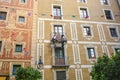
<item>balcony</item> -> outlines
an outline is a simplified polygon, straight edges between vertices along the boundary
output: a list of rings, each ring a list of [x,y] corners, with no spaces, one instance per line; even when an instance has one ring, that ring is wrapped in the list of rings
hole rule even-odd
[[[58,33],[55,33],[52,37],[51,41],[52,43],[52,47],[56,48],[57,47],[64,47],[64,46],[67,41],[66,36],[62,34]]]
[[[53,63],[52,67],[55,68],[68,68],[69,66],[69,58],[65,56],[66,57],[59,57],[53,56]]]

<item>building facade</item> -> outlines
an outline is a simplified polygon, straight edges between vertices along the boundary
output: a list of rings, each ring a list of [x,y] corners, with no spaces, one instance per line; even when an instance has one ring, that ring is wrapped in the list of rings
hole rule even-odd
[[[35,1],[33,0],[0,0],[0,80],[14,80],[16,70],[20,67],[26,67],[31,65],[31,55],[32,39],[32,35],[33,19],[33,13],[34,13],[33,9],[34,5],[33,7]]]
[[[92,80],[90,76],[89,75],[92,66],[96,59],[104,54],[106,54],[110,57],[116,53],[120,52],[120,9],[117,0],[37,0],[37,3],[38,7],[36,8],[38,20],[37,28],[35,30],[34,28],[33,39],[34,39],[32,43],[34,43],[37,47],[33,46],[32,50],[34,54],[33,53],[34,59],[33,64],[38,63],[39,59],[41,60],[43,64],[39,71],[41,71],[43,75],[43,79],[41,80]]]

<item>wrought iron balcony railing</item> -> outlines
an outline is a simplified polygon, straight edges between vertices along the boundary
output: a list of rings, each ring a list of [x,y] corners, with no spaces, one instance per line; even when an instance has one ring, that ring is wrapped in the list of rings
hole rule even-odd
[[[63,34],[58,33],[54,33],[54,35],[52,37],[51,41],[53,46],[56,47],[61,47],[59,46],[63,47],[64,47],[64,46],[67,41],[66,36]]]
[[[59,57],[53,56],[53,67],[69,67],[69,58],[65,56],[66,57]]]

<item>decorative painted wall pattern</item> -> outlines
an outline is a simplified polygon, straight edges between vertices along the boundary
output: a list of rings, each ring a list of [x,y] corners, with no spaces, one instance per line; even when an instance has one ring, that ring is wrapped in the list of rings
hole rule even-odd
[[[10,62],[3,62],[2,65],[1,70],[2,74],[8,74],[10,69]]]
[[[31,50],[31,47],[29,43],[30,43],[32,42],[28,39],[31,39],[31,32],[28,32],[27,30],[27,32],[23,30],[24,31],[14,30],[2,29],[1,31],[0,29],[1,34],[0,32],[1,36],[2,34],[1,39],[5,39],[5,40],[4,44],[5,42],[3,49],[3,53],[4,54],[0,54],[1,55],[0,58],[0,59],[3,58],[1,59],[7,58],[17,59],[15,58],[19,59],[30,59],[31,57],[30,53],[31,54],[30,48]],[[17,54],[13,51],[16,50],[13,48],[16,48],[12,46],[15,46],[15,43],[22,43],[20,44],[24,43],[24,45],[22,49],[23,49],[23,52],[19,55],[15,55]]]
[[[1,0],[0,1],[0,5],[11,6],[19,7],[23,8],[27,8],[32,9],[33,7],[33,0],[25,0],[28,1],[24,4],[20,3],[20,0],[10,0],[9,2],[5,2]]]

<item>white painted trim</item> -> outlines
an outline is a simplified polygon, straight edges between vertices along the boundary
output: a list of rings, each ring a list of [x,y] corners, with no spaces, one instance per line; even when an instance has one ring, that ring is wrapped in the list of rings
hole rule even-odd
[[[106,42],[107,45],[120,45],[120,42]]]
[[[119,32],[118,28],[119,30],[118,26],[107,26],[110,37],[112,39],[116,41],[119,41],[120,37]],[[117,32],[118,37],[112,37],[110,30],[110,28],[115,28],[116,30],[116,34]]]
[[[98,58],[97,46],[93,45],[85,45],[84,48],[85,48],[86,56],[88,61],[95,60]],[[94,48],[95,52],[95,54],[96,58],[94,59],[89,59],[87,48]]]
[[[84,37],[89,40],[93,38],[94,37],[93,30],[93,26],[89,24],[81,24],[83,36]],[[87,27],[85,26],[90,27],[91,36],[89,36],[84,34],[84,27]]]
[[[44,68],[48,69],[52,68],[52,65],[44,65]]]
[[[103,9],[104,16],[106,21],[115,21],[115,19],[113,13],[111,9]],[[111,14],[112,19],[111,20],[107,19],[105,14],[105,10],[109,10]]]
[[[61,4],[52,4],[52,14],[54,17],[53,9],[54,6],[60,6],[61,10],[61,19],[60,20],[64,19],[63,18],[63,9]],[[55,18],[53,17],[52,17],[53,20]]]
[[[90,19],[90,15],[88,7],[84,6],[79,6],[78,9],[80,19],[85,19],[85,18],[81,18],[80,15],[80,8],[85,8],[87,10],[87,14],[88,18],[87,19],[91,20]]]
[[[54,21],[63,22],[69,22],[82,23],[87,23],[92,24],[90,23],[97,24],[102,24],[115,25],[120,25],[120,23],[116,23],[110,22],[112,23],[108,22],[102,22],[90,21],[77,20],[68,20],[64,19],[62,20],[58,20],[46,18],[39,18],[37,19],[41,21],[42,20]]]
[[[90,68],[94,65],[81,65],[81,68]]]
[[[78,41],[78,44],[101,44],[101,42],[92,42],[82,41]]]

